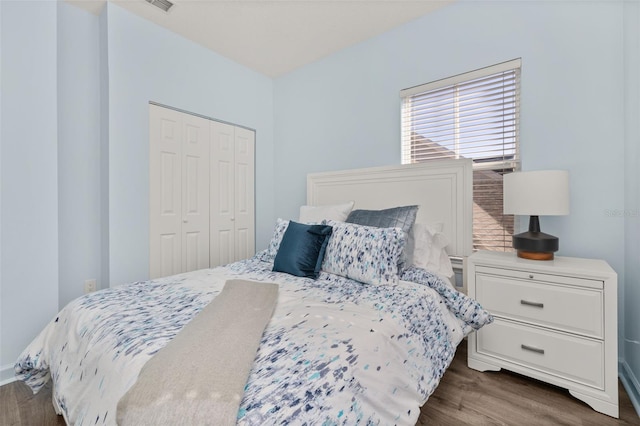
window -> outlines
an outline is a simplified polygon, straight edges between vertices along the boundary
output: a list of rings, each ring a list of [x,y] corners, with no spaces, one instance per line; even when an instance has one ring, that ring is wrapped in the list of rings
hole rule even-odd
[[[519,104],[521,59],[511,61],[407,89],[401,91],[402,105],[402,164],[415,163],[438,159],[469,158],[473,159],[473,188],[474,208],[473,231],[474,249],[512,251],[511,237],[514,229],[514,216],[503,214],[502,175],[519,169]]]

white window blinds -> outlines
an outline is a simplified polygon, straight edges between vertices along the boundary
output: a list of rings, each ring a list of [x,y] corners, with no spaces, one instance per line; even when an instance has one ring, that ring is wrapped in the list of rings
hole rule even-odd
[[[474,249],[497,250],[511,250],[511,237],[514,225],[513,216],[502,214],[502,174],[519,169],[519,127],[520,59],[511,61],[401,91],[402,105],[402,163],[414,163],[438,159],[471,158],[474,162]]]

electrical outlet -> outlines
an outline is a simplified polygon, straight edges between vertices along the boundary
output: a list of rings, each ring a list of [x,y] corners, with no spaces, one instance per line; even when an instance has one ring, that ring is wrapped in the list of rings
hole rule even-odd
[[[97,280],[95,279],[87,279],[89,280],[85,280],[84,287],[84,292],[85,294],[93,292],[97,290]]]

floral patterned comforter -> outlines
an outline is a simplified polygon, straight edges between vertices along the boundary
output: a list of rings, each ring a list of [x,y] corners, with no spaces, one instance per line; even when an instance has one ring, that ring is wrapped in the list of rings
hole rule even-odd
[[[114,425],[117,402],[135,382],[143,365],[221,291],[227,279],[235,278],[279,283],[278,304],[262,339],[238,414],[238,425],[283,424],[331,425],[346,424],[415,424],[421,407],[435,389],[449,364],[462,337],[493,319],[473,300],[456,291],[442,279],[421,269],[409,268],[396,286],[373,286],[323,272],[314,280],[271,271],[272,264],[257,257],[230,265],[107,289],[80,297],[66,306],[25,350],[15,365],[16,376],[37,392],[48,380],[53,379],[54,406],[70,425]]]

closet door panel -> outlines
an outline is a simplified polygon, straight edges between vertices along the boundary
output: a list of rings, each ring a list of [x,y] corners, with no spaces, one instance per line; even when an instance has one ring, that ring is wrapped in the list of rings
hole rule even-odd
[[[177,112],[163,108],[151,106],[150,111],[150,182],[151,182],[149,203],[150,215],[150,277],[155,278],[175,274],[181,272],[182,266],[182,243],[181,232],[182,210],[181,204],[182,144],[181,118]]]
[[[236,243],[236,260],[240,260],[245,259],[250,257],[254,254],[254,250],[251,248],[253,244],[253,233],[250,229],[244,228],[236,229],[235,237]]]
[[[211,267],[229,264],[234,261],[228,248],[234,246],[233,236],[233,232],[230,230],[220,230],[216,235],[214,240],[212,236],[212,241],[211,243],[212,247],[211,251],[216,253],[215,264],[212,263]],[[214,262],[213,256],[210,262]],[[213,245],[217,245],[214,250]]]
[[[150,104],[150,277],[155,278],[229,263],[252,256],[255,252],[255,158],[255,133],[249,130]]]
[[[209,267],[210,209],[209,196],[210,174],[210,135],[209,120],[184,113],[183,121],[182,192],[182,239],[183,243],[182,260],[183,272]]]
[[[202,249],[201,248],[203,236],[201,232],[188,232],[183,234],[183,251],[184,271],[191,271],[204,268],[200,262],[199,264],[199,259],[202,253]]]
[[[255,155],[255,132],[242,128],[237,127],[235,131],[235,156],[234,160],[235,170],[235,237],[236,241],[235,260],[245,259],[251,257],[255,252]]]
[[[157,267],[149,278],[157,278],[165,276],[173,275],[180,272],[180,249],[181,245],[180,236],[177,234],[160,234],[159,255],[158,253],[159,261]]]
[[[210,125],[211,137],[211,154],[210,158],[211,170],[210,193],[210,222],[211,226],[210,243],[210,266],[213,267],[229,263],[235,260],[235,243],[234,239],[235,219],[234,211],[236,201],[234,180],[235,134],[234,126],[212,121]]]

